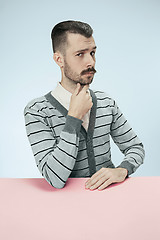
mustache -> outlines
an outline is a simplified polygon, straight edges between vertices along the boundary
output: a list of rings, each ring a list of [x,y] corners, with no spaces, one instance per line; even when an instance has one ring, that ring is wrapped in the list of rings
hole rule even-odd
[[[81,74],[82,75],[83,75],[90,72],[95,73],[97,72],[93,66],[92,68],[88,68],[88,69],[82,71]]]

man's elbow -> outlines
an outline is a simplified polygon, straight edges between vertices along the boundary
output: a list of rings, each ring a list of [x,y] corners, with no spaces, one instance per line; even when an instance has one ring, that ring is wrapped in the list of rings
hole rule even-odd
[[[58,184],[52,183],[51,186],[57,189],[61,189],[65,187],[65,186],[64,182],[63,184]]]
[[[60,181],[56,181],[53,179],[46,179],[47,181],[53,188],[60,189],[64,188],[66,183]]]
[[[49,170],[48,172],[48,169],[44,168],[43,174],[42,175],[49,184],[53,187],[57,189],[61,189],[65,187],[66,182],[68,178],[63,178],[63,179],[59,176],[58,175],[56,176],[53,172],[52,174]]]

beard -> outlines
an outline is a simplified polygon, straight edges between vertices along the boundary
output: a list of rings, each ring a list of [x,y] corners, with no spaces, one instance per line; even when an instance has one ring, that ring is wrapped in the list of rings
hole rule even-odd
[[[82,85],[87,85],[92,83],[94,75],[95,72],[96,74],[96,70],[92,67],[82,71],[80,74],[78,74],[72,70],[70,66],[68,64],[64,58],[64,75],[70,80],[76,83],[80,83]],[[90,72],[94,73],[92,75],[88,75],[86,74]]]

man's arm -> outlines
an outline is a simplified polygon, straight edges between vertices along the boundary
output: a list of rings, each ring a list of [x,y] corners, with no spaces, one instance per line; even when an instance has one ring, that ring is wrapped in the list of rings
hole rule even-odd
[[[118,167],[127,169],[128,171],[128,175],[129,175],[135,172],[138,167],[143,163],[144,157],[145,155],[143,145],[142,143],[125,118],[123,114],[119,109],[114,100],[112,109],[113,113],[113,119],[111,127],[111,135],[113,140],[120,150],[124,155],[124,159]]]
[[[135,172],[138,167],[143,163],[144,157],[144,149],[142,143],[129,125],[127,121],[114,101],[111,99],[110,105],[112,109],[112,115],[113,117],[111,126],[110,133],[114,141],[124,155],[124,159],[118,167],[114,169],[108,168],[102,168],[93,175],[86,183],[86,188],[92,189],[92,190],[97,188],[101,190],[105,188],[111,184],[116,182],[120,182],[124,181],[126,177]]]
[[[38,169],[47,181],[49,183],[56,188],[63,188],[70,174],[74,167],[78,151],[79,139],[79,134],[82,122],[82,121],[71,116],[67,116],[65,124],[63,131],[61,131],[59,141],[54,133],[54,129],[51,129],[47,124],[45,120],[45,116],[42,112],[38,112],[30,108],[26,107],[24,111],[25,122],[27,135],[35,158]]]
[[[64,128],[61,132],[59,141],[57,141],[57,137],[54,132],[54,126],[52,127],[49,126],[46,120],[46,116],[43,111],[35,110],[28,106],[25,108],[24,113],[27,134],[36,162],[38,168],[46,180],[53,186],[57,188],[63,188],[70,174],[74,167],[78,152],[79,140],[79,134],[81,127],[83,117],[93,105],[91,98],[87,92],[88,86],[82,87],[77,83],[77,87],[72,95],[69,109]]]

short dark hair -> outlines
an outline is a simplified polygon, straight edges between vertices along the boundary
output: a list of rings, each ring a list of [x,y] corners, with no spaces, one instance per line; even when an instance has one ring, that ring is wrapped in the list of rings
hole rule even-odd
[[[59,51],[64,53],[64,50],[67,44],[67,33],[71,33],[80,34],[86,37],[87,38],[91,37],[93,33],[93,30],[89,24],[82,22],[78,21],[68,20],[69,21],[65,21],[61,22],[54,26],[53,30],[52,28],[51,36],[52,42],[53,52]]]

